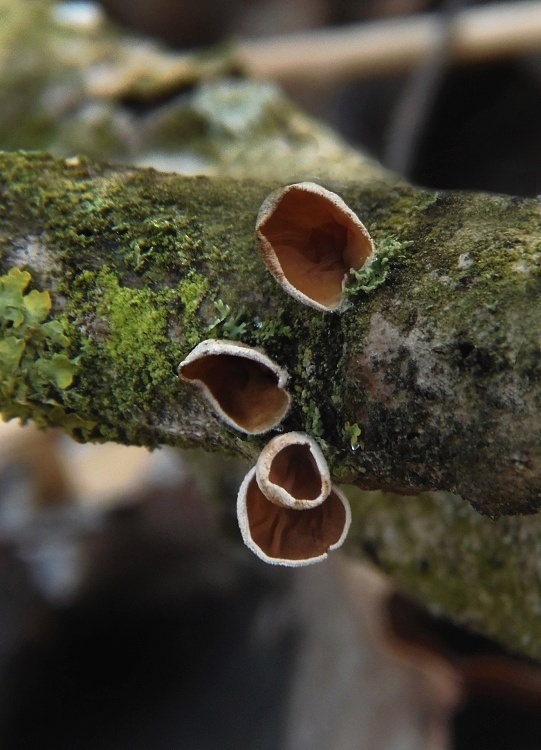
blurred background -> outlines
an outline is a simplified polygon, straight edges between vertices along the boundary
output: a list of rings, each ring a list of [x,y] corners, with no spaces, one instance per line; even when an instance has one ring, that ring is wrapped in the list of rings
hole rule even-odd
[[[386,166],[406,176],[415,183],[434,188],[470,188],[533,196],[540,192],[541,132],[541,51],[539,47],[540,5],[516,0],[512,3],[469,2],[465,0],[238,0],[224,4],[213,0],[154,0],[102,0],[106,13],[127,27],[181,49],[203,48],[230,40],[284,37],[305,42],[309,35],[292,36],[307,31],[316,48],[320,31],[359,28],[358,24],[373,24],[374,34],[381,34],[379,62],[362,54],[363,36],[358,36],[358,65],[340,63],[341,54],[349,54],[350,36],[337,37],[318,54],[322,64],[307,70],[300,65],[303,49],[280,67],[270,57],[286,53],[279,45],[267,47],[260,63],[257,53],[247,57],[259,72],[277,73],[286,92],[307,111],[328,122],[351,143],[368,151]],[[466,60],[455,60],[454,41],[465,13],[479,8],[494,12],[478,17],[488,36],[494,33],[493,47],[476,55],[474,48]],[[425,50],[414,24],[400,24],[427,16],[435,22],[430,47]],[[419,58],[410,65],[393,52],[393,46],[418,45]],[[520,15],[524,22],[516,29],[508,29],[511,41],[504,40],[507,20]],[[397,30],[398,36],[386,42],[382,29]],[[503,7],[512,15],[498,15]]]
[[[329,562],[296,571],[268,567],[242,548],[234,517],[235,496],[247,466],[218,456],[164,449],[154,452],[114,445],[82,446],[57,433],[9,423],[0,425],[0,747],[4,750],[406,750],[541,748],[541,677],[539,668],[407,601],[366,560],[355,564],[336,555]],[[265,82],[250,87],[249,75],[275,80],[297,106],[335,129],[349,143],[416,184],[437,188],[482,189],[536,197],[541,185],[541,4],[406,0],[103,0],[102,4],[2,0],[0,7],[0,148],[47,148],[64,157],[75,153],[190,172],[223,170],[235,174],[262,111],[279,113],[277,88]],[[455,52],[464,13],[491,10],[480,25],[497,39],[486,54]],[[44,51],[41,9],[46,6],[57,29],[74,34],[56,62]],[[2,33],[10,17],[37,32],[25,45]],[[515,5],[517,18],[528,11],[520,34],[498,13]],[[365,30],[382,41],[364,64]],[[121,32],[123,52],[94,51]],[[171,79],[167,65],[158,71],[155,49],[173,68],[184,65]],[[428,46],[418,33],[429,22]],[[318,64],[305,64],[316,49]]]

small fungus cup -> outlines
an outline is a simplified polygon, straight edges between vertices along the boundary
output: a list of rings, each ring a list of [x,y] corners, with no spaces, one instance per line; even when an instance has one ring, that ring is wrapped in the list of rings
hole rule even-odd
[[[196,387],[221,419],[239,431],[249,434],[261,434],[277,426],[287,413],[290,405],[290,396],[285,388],[288,378],[287,372],[259,350],[238,342],[211,339],[202,342],[179,364],[179,377]]]
[[[254,466],[247,474],[240,487],[237,502],[237,515],[240,529],[245,545],[262,560],[268,563],[292,567],[303,566],[324,560],[329,552],[339,547],[346,537],[351,521],[351,513],[348,501],[338,488],[332,487],[331,492],[324,502],[315,507],[301,510],[280,506],[270,501],[260,489],[256,479],[256,470]]]
[[[256,477],[258,485],[268,500],[280,506],[299,510],[317,507],[327,498],[331,491],[331,479],[327,463],[316,441],[305,433],[291,432],[276,436],[263,448],[256,465]]]
[[[357,271],[371,261],[374,253],[374,246],[368,231],[356,215],[338,195],[312,182],[303,182],[290,185],[272,193],[264,202],[257,217],[256,230],[260,252],[267,267],[284,289],[300,302],[322,311],[338,311],[343,303],[343,294],[351,269]]]

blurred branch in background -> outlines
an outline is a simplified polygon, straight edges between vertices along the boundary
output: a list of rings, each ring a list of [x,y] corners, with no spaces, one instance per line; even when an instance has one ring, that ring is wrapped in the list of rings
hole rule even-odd
[[[318,80],[330,86],[349,80],[410,70],[423,63],[441,45],[442,12],[419,14],[326,27],[321,25],[332,11],[322,2],[287,3],[287,12],[283,15],[274,7],[271,14],[263,2],[254,2],[250,13],[241,3],[185,2],[181,3],[163,2],[150,8],[142,3],[125,3],[121,0],[103,0],[104,7],[115,17],[159,38],[167,39],[177,46],[194,47],[201,38],[207,42],[221,40],[229,34],[235,41],[231,54],[239,65],[247,74],[283,83]],[[537,0],[521,0],[461,9],[455,19],[451,55],[453,62],[463,64],[520,55],[538,51],[541,43],[541,3]],[[194,52],[171,59],[170,74],[174,75],[176,64],[180,75]],[[371,6],[372,13],[384,10],[386,3]],[[279,26],[283,34],[274,37],[268,30]],[[206,26],[195,23],[198,15],[206,19]],[[312,26],[309,31],[295,31],[295,27]],[[262,37],[258,39],[241,38],[255,35]],[[240,16],[235,22],[231,19],[236,13]],[[190,33],[190,24],[198,25]],[[170,15],[169,25],[164,20]]]
[[[386,74],[413,68],[421,63],[440,46],[442,20],[438,13],[423,15],[379,21],[296,34],[288,37],[237,43],[237,56],[239,61],[251,75],[277,80],[283,83],[314,78],[336,84],[354,78]],[[451,52],[452,62],[469,63],[539,51],[541,44],[541,3],[536,0],[522,0],[518,2],[500,3],[462,10],[454,20],[453,38]]]

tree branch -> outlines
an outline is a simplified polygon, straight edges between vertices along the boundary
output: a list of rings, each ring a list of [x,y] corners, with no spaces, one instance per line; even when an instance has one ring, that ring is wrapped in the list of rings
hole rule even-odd
[[[126,443],[196,445],[254,459],[267,437],[249,438],[224,427],[176,375],[177,364],[199,340],[211,336],[236,337],[262,348],[289,370],[294,405],[284,426],[316,434],[337,480],[353,480],[364,486],[439,487],[461,492],[485,513],[534,511],[539,505],[539,327],[540,243],[538,202],[491,196],[429,193],[408,188],[296,109],[272,87],[239,80],[210,82],[174,97],[188,83],[204,79],[209,63],[196,58],[171,77],[172,57],[146,42],[128,38],[102,21],[95,29],[59,23],[55,3],[42,0],[29,15],[25,2],[0,0],[0,78],[8,105],[0,110],[0,145],[4,148],[45,148],[63,157],[81,151],[102,159],[167,163],[167,168],[206,170],[240,179],[194,179],[34,154],[0,154],[0,273],[9,277],[0,283],[0,403],[4,413],[60,426],[80,439],[118,440]],[[457,497],[439,493],[403,498],[387,493],[360,493],[352,499],[353,522],[345,551],[374,561],[404,591],[419,598],[425,606],[541,660],[539,516],[482,517]],[[379,278],[364,279],[343,315],[319,313],[291,301],[264,268],[255,249],[254,227],[258,206],[273,187],[300,179],[313,179],[337,191],[359,215],[389,259]],[[207,482],[222,459],[194,458]],[[215,492],[231,515],[230,496],[222,491],[225,468]]]
[[[282,428],[308,431],[320,439],[336,480],[406,492],[440,488],[463,495],[480,511],[491,516],[537,511],[541,501],[540,339],[541,313],[539,308],[541,208],[536,201],[489,195],[436,193],[375,181],[325,185],[338,192],[367,225],[386,264],[358,284],[343,315],[319,313],[290,299],[265,269],[254,244],[254,224],[259,205],[276,184],[178,176],[34,154],[0,155],[0,244],[3,275],[16,266],[31,273],[31,288],[51,293],[52,313],[15,329],[6,283],[0,301],[5,350],[0,404],[4,414],[62,426],[82,440],[109,440],[146,445],[202,446],[254,459],[267,438],[243,436],[223,425],[176,374],[178,363],[200,340],[211,337],[235,338],[263,349],[289,372],[294,405]],[[63,334],[52,338],[41,326],[61,323]],[[26,341],[23,358],[12,338]]]

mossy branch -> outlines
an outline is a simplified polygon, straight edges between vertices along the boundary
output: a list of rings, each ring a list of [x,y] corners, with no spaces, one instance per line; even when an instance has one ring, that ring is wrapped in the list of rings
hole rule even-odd
[[[463,495],[477,508],[490,516],[537,511],[541,502],[540,336],[541,324],[541,207],[537,201],[479,194],[435,193],[375,180],[326,185],[340,194],[369,228],[380,256],[371,277],[358,274],[343,314],[319,313],[290,299],[266,270],[255,247],[254,228],[258,207],[277,183],[189,177],[91,163],[82,159],[60,160],[41,154],[0,154],[0,220],[2,347],[9,351],[2,364],[1,408],[4,414],[60,426],[81,440],[114,440],[130,444],[199,446],[254,458],[267,438],[244,436],[224,426],[176,374],[179,361],[203,338],[235,338],[263,349],[289,372],[294,405],[282,428],[303,430],[318,437],[337,480],[407,492],[441,488]],[[18,302],[5,305],[2,295],[13,294],[7,274],[15,267],[29,273],[30,287],[19,292]],[[28,326],[23,307],[49,294],[53,307]]]

